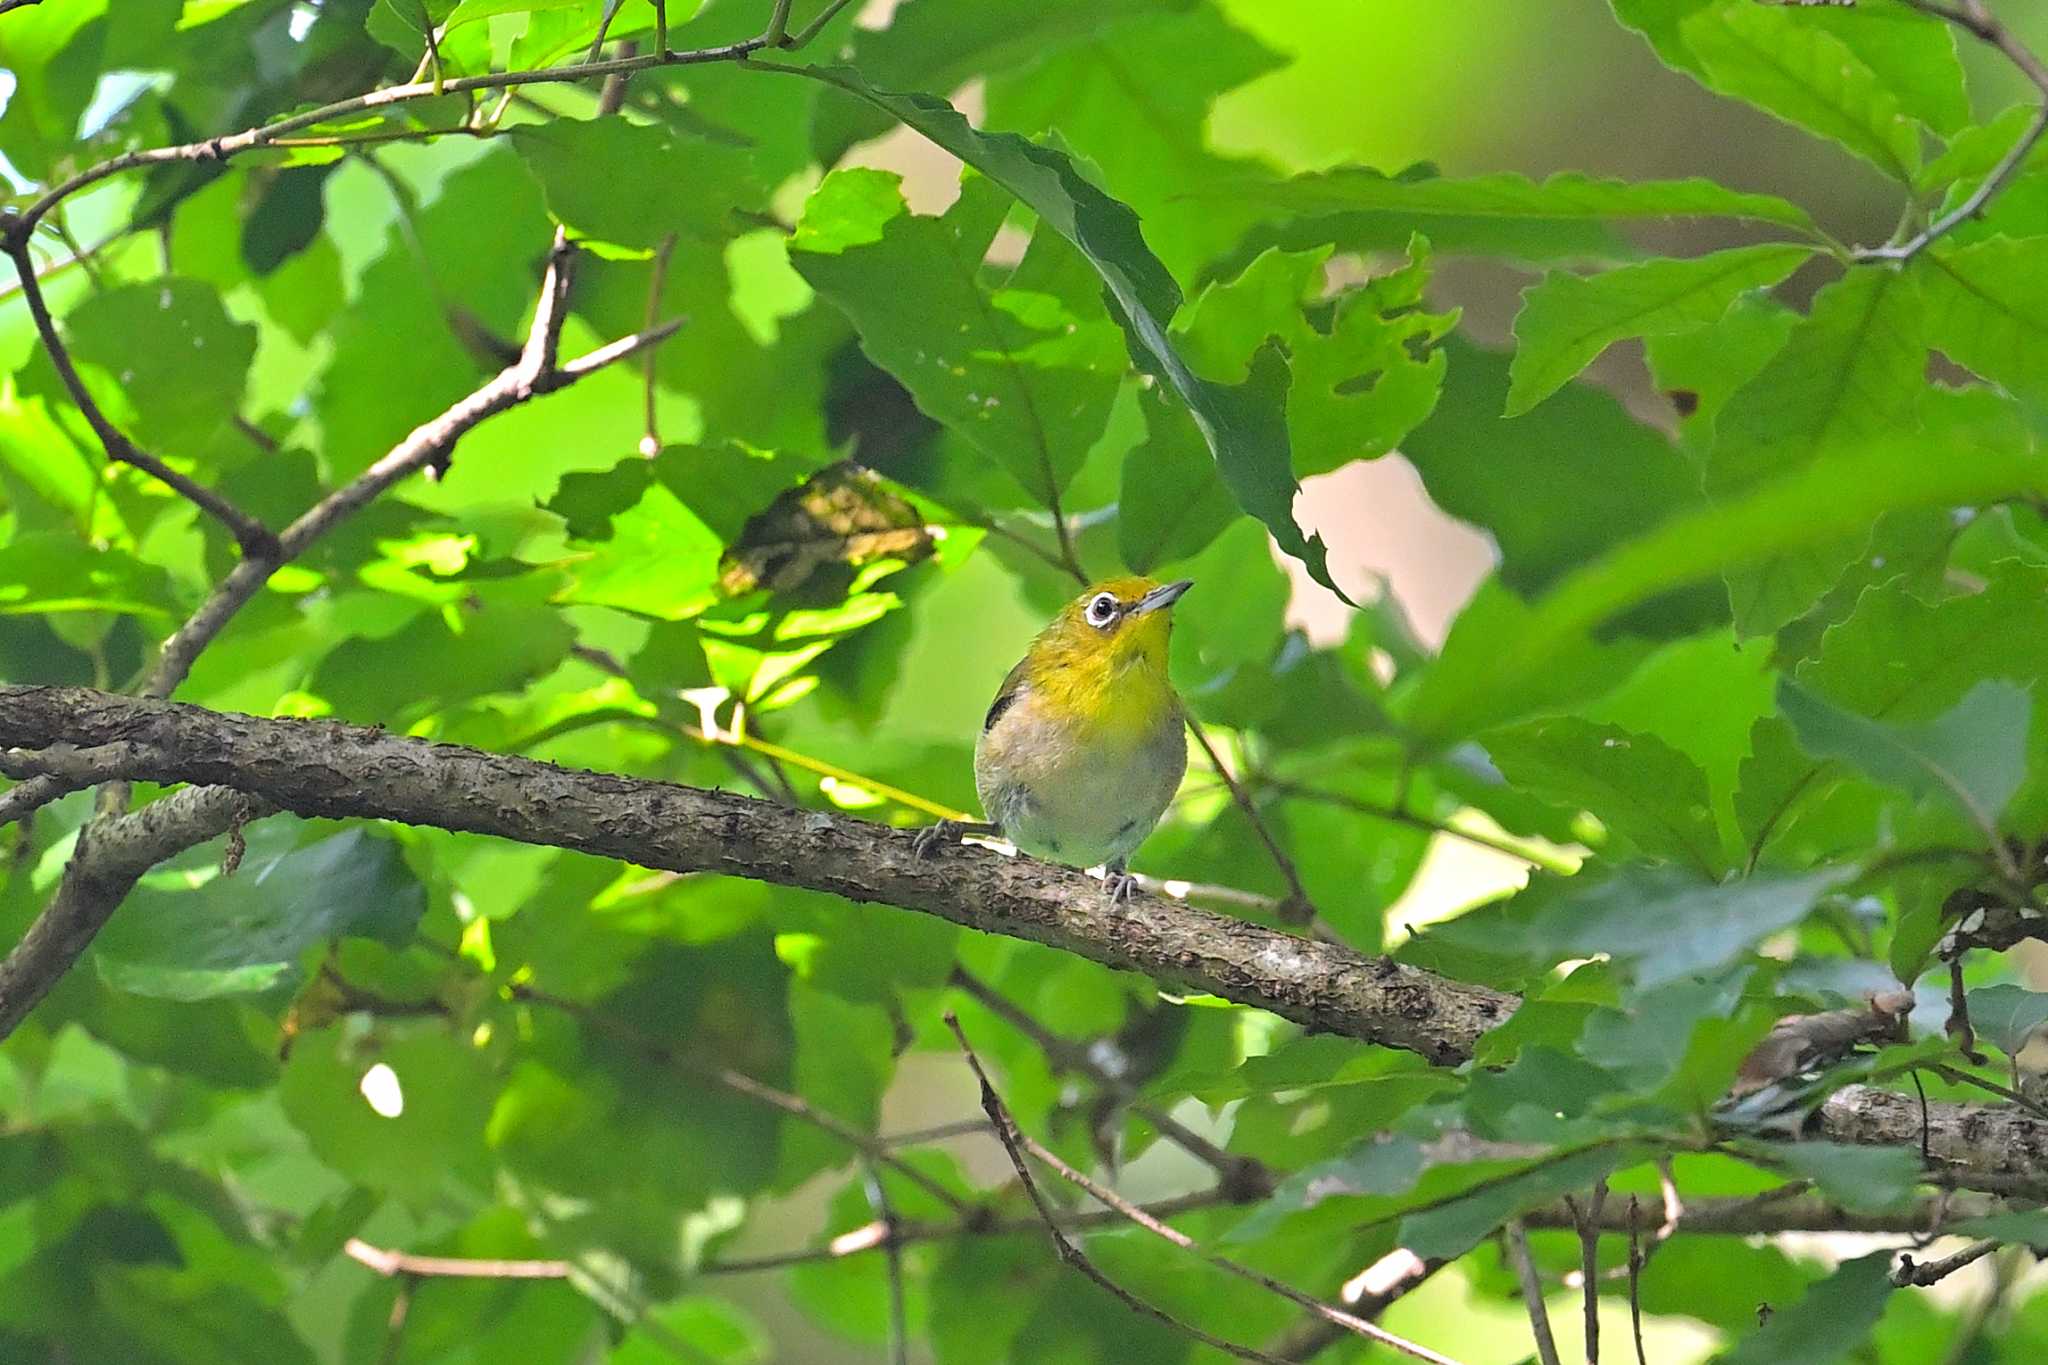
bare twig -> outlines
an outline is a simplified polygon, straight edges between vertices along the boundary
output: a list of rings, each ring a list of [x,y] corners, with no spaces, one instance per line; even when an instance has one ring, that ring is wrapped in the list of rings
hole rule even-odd
[[[379,1354],[379,1365],[397,1365],[403,1348],[404,1335],[419,1277],[407,1274],[400,1278],[390,1311],[387,1317],[385,1339]]]
[[[909,1336],[908,1332],[902,1244],[898,1236],[898,1220],[872,1160],[863,1162],[863,1187],[872,1211],[885,1231],[883,1246],[886,1261],[889,1316],[889,1341],[891,1365],[908,1365]]]
[[[655,353],[649,351],[643,359],[644,429],[639,448],[641,454],[649,460],[659,454],[661,447],[657,408],[657,366]],[[677,234],[672,232],[665,237],[657,249],[652,264],[643,325],[652,325],[658,314],[659,303],[665,289],[670,261],[677,242]]]
[[[1186,725],[1217,775],[1267,851],[1289,888],[1289,897],[1277,912],[1284,923],[1305,924],[1318,918],[1317,912],[1291,859],[1268,828],[1255,803],[1224,762],[1199,721],[1190,713],[1186,718]]]
[[[1224,1190],[1245,1203],[1265,1197],[1277,1183],[1273,1173],[1254,1158],[1231,1153],[1193,1131],[1159,1107],[1137,1099],[1135,1090],[1123,1079],[1102,1066],[1088,1046],[1070,1041],[1052,1032],[1011,1001],[965,969],[956,967],[952,975],[953,984],[1030,1039],[1056,1068],[1083,1074],[1117,1100],[1122,1106],[1151,1124],[1158,1132],[1215,1171]]]
[[[945,1185],[890,1150],[887,1142],[794,1095],[731,1068],[701,1061],[680,1052],[664,1040],[584,1004],[519,982],[506,987],[515,998],[539,1003],[571,1015],[595,1029],[635,1048],[647,1057],[682,1074],[713,1083],[774,1108],[833,1135],[868,1160],[905,1178],[962,1217],[973,1215],[973,1207]]]
[[[112,423],[86,387],[47,307],[28,247],[29,226],[25,221],[0,213],[0,244],[15,266],[21,292],[46,353],[76,405],[99,440],[108,460],[139,469],[166,485],[224,526],[235,538],[245,559],[276,562],[282,554],[276,534],[222,496],[167,465],[159,458],[141,449]]]
[[[1602,1217],[1608,1193],[1607,1182],[1603,1178],[1593,1185],[1588,1202],[1583,1210],[1574,1197],[1567,1196],[1564,1203],[1571,1214],[1581,1245],[1581,1268],[1586,1365],[1598,1365],[1599,1351],[1598,1289],[1600,1278],[1598,1247]]]
[[[1525,1229],[1520,1219],[1511,1219],[1504,1225],[1503,1235],[1509,1258],[1518,1278],[1538,1355],[1542,1365],[1561,1365],[1552,1333],[1544,1298],[1543,1286],[1530,1256]]]
[[[26,819],[43,806],[87,785],[89,781],[74,781],[52,775],[30,776],[0,795],[0,826]],[[0,755],[0,772],[9,772],[6,756]]]
[[[1078,1249],[1062,1230],[1056,1215],[1033,1179],[1022,1146],[1025,1138],[991,1083],[961,1029],[956,1016],[948,1012],[946,1022],[954,1032],[979,1085],[982,1104],[1001,1141],[1021,1185],[1041,1219],[1060,1260],[1075,1269],[1138,1315],[1149,1317],[1190,1338],[1239,1359],[1258,1361],[1270,1365],[1287,1365],[1279,1357],[1217,1337],[1140,1299],[1114,1282]]]
[[[381,1248],[353,1237],[344,1243],[344,1251],[351,1259],[386,1277],[403,1275],[436,1278],[521,1279],[566,1279],[571,1273],[570,1263],[559,1260],[520,1259],[476,1259],[417,1255]]]
[[[1216,1268],[1254,1283],[1361,1337],[1383,1344],[1411,1357],[1439,1365],[1457,1365],[1452,1360],[1271,1277],[1202,1248],[1194,1240],[1075,1168],[1018,1127],[994,1090],[955,1017],[949,1014],[946,1020],[958,1039],[980,1086],[983,1103],[1034,1202],[1049,1219],[1049,1212],[1032,1184],[1020,1151],[1027,1152],[1089,1195],[1152,1234],[1198,1256]],[[1058,1241],[1065,1242],[1056,1224],[1047,1221]],[[1268,1358],[1261,1352],[1242,1358]]]
[[[1633,1341],[1638,1365],[1648,1365],[1642,1331],[1642,1318],[1640,1296],[1640,1279],[1645,1260],[1640,1241],[1639,1220],[1640,1209],[1637,1196],[1630,1194],[1628,1202],[1628,1235],[1629,1239],[1628,1266],[1628,1293]]]
[[[1891,1277],[1893,1284],[1901,1287],[1932,1285],[1995,1251],[2001,1244],[1994,1240],[1977,1241],[1957,1252],[1933,1261],[1917,1262],[1909,1255],[1901,1255]]]
[[[1928,0],[1904,0],[1910,7],[1944,20],[1999,50],[2042,94],[2042,103],[2014,144],[1964,202],[1904,242],[1857,252],[1857,260],[1906,262],[1957,227],[1975,217],[2011,181],[2048,130],[2048,67],[1980,0],[1962,0],[1956,9]]]

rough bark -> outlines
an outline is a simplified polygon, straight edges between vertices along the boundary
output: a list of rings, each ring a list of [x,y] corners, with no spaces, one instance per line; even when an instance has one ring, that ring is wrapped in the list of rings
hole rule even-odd
[[[266,719],[83,689],[0,685],[0,773],[80,786],[118,779],[194,784],[110,825],[94,837],[94,883],[70,915],[61,897],[32,932],[62,935],[67,966],[105,919],[97,907],[113,904],[146,867],[223,831],[234,819],[283,810],[314,817],[382,819],[568,848],[667,871],[714,873],[793,886],[938,916],[968,927],[1034,941],[1176,986],[1271,1010],[1304,1026],[1411,1051],[1443,1066],[1467,1062],[1479,1037],[1519,1006],[1515,996],[1143,893],[1113,909],[1100,884],[1078,872],[973,846],[946,847],[928,861],[913,854],[909,832],[821,811],[792,809],[738,795],[586,771],[324,721]],[[2008,1193],[2048,1194],[2048,1123],[2014,1108],[1936,1103],[1925,1107],[1925,1140],[1933,1175],[1956,1186]],[[1860,1145],[1920,1146],[1922,1107],[1910,1096],[1851,1086],[1833,1095],[1816,1115],[1815,1136]],[[0,970],[0,1037],[51,984]]]

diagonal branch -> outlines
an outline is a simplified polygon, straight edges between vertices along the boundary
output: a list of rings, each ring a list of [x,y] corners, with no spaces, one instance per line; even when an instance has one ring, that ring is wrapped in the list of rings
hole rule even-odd
[[[29,250],[29,225],[11,215],[0,215],[0,248],[11,259],[18,275],[20,290],[43,345],[68,392],[100,442],[109,461],[125,463],[157,479],[226,527],[240,546],[244,561],[277,562],[282,556],[277,536],[259,521],[238,509],[227,499],[167,465],[161,459],[141,449],[112,423],[85,385],[51,316]]]
[[[1146,894],[1115,908],[1085,873],[969,846],[945,848],[938,862],[915,855],[911,833],[819,810],[797,810],[737,795],[585,771],[323,721],[265,719],[84,689],[0,685],[0,771],[18,779],[49,775],[80,784],[127,779],[197,784],[81,836],[80,880],[99,895],[87,911],[61,893],[0,968],[0,1036],[8,1034],[71,962],[143,869],[224,831],[232,821],[286,809],[316,817],[383,819],[581,851],[663,871],[726,874],[930,914],[980,930],[1029,940],[1179,987],[1270,1010],[1309,1028],[1415,1052],[1441,1066],[1468,1061],[1479,1038],[1519,1006],[1515,996]],[[1833,1093],[1813,1116],[1815,1135],[1846,1144],[1920,1147],[1924,1122],[1929,1181],[2007,1194],[2048,1193],[2048,1122],[2008,1106],[1918,1105],[1911,1096],[1854,1085]]]

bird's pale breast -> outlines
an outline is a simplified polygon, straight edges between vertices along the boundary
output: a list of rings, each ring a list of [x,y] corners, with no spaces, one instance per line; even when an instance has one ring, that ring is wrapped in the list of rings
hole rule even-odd
[[[1177,703],[1166,708],[1158,725],[1121,741],[1079,731],[1071,722],[1056,719],[1026,688],[999,716],[977,744],[975,766],[977,788],[986,814],[1024,853],[1085,868],[1126,858],[1151,832],[1179,787],[1187,765],[1182,713]]]

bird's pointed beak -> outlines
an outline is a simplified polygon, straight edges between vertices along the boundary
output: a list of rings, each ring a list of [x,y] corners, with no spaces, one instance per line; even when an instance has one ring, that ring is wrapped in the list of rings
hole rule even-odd
[[[1142,614],[1170,607],[1193,585],[1193,580],[1180,580],[1157,587],[1141,597],[1131,610],[1133,614]]]

